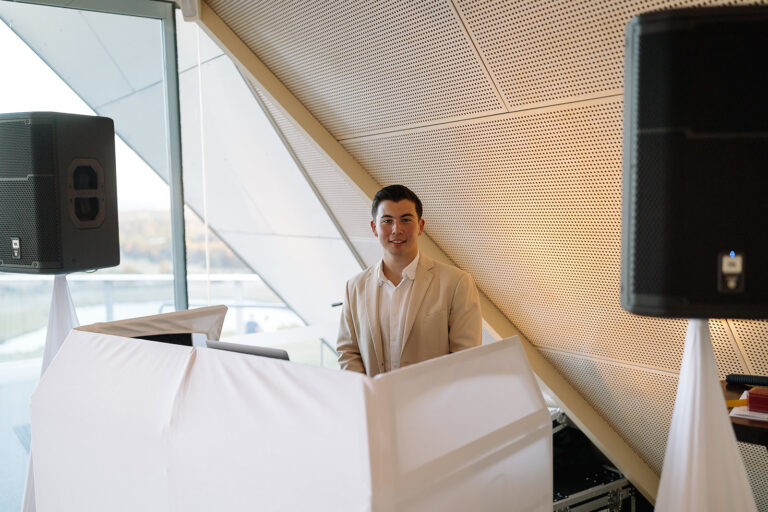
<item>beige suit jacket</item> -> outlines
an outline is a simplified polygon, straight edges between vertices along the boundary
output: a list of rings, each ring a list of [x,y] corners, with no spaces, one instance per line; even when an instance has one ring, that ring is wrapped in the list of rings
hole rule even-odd
[[[435,261],[421,254],[412,287],[410,303],[406,312],[404,341],[401,356],[401,367],[482,344],[482,318],[477,289],[471,276],[458,268]],[[337,341],[338,358],[342,369],[356,371],[372,376],[384,372],[384,363],[378,307],[379,287],[376,263],[347,282],[346,293]]]

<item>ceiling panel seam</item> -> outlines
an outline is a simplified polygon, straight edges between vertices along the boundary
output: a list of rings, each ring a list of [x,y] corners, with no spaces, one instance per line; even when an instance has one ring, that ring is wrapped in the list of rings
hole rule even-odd
[[[754,373],[751,367],[748,363],[748,356],[742,349],[742,348],[736,340],[735,332],[731,329],[727,319],[722,319],[717,321],[722,326],[734,352],[739,359],[743,368],[748,369],[749,373]]]
[[[742,342],[735,328],[732,323],[734,321],[728,318],[724,323],[725,330],[734,342],[735,346],[737,349],[737,353],[742,359],[749,374],[754,374],[756,373],[754,368]]]
[[[336,139],[341,142],[364,139],[370,137],[400,133],[404,131],[423,128],[428,128],[436,126],[448,125],[453,123],[465,121],[476,121],[501,115],[505,115],[509,112],[493,112],[489,113],[484,113],[477,115],[449,117],[427,122],[410,124],[377,130],[364,131],[354,135],[343,136]]]
[[[191,65],[184,69],[179,69],[179,75],[182,75],[190,71],[196,71],[198,66],[198,62],[196,61]],[[223,53],[203,60],[200,63],[204,65],[225,57],[227,56]]]
[[[482,65],[485,73],[489,81],[493,86],[498,100],[504,107],[508,113],[510,110],[510,106],[502,95],[494,77],[490,70],[488,65],[483,57],[482,53],[479,51],[478,46],[461,13],[455,4],[454,0],[448,0],[457,19],[473,49],[479,61]]]
[[[159,85],[163,85],[163,81],[161,80],[156,82],[149,84],[138,89],[133,89],[130,93],[114,98],[113,98],[108,101],[95,106],[93,110],[98,110],[104,108],[122,101],[136,95],[138,93],[146,91]]]
[[[344,5],[318,2],[294,3],[281,9],[228,0],[215,0],[208,3],[238,34],[243,42],[304,102],[334,135],[345,136],[386,126],[405,125],[420,119],[451,116],[457,110],[466,113],[507,111],[457,13],[448,1],[415,2],[403,0],[386,4],[373,2]],[[372,95],[381,100],[370,101]]]
[[[474,125],[479,121],[486,122],[499,121],[522,118],[535,115],[597,105],[610,104],[617,100],[623,100],[623,95],[610,94],[573,102],[569,102],[511,111],[506,113],[479,116],[475,118],[465,118],[426,125],[403,128],[393,131],[386,131],[346,138],[338,139],[339,143],[358,142],[363,142],[389,138],[395,135],[407,135],[432,131],[437,128],[450,128]]]
[[[515,113],[542,109],[555,106],[576,105],[583,102],[605,98],[623,98],[624,93],[623,88],[618,88],[605,91],[601,91],[593,93],[558,98],[558,100],[524,104],[516,108],[511,108],[510,111]]]
[[[540,346],[536,344],[536,348],[543,352],[557,353],[586,360],[599,361],[616,366],[641,370],[666,375],[678,376],[680,372],[666,368],[647,365],[642,365],[623,360],[609,358],[602,356],[597,356],[581,352]]]
[[[318,240],[325,240],[336,241],[341,239],[341,237],[322,236],[297,234],[257,231],[248,231],[224,229],[220,229],[221,232],[232,234],[247,236],[261,236],[278,238],[291,239]]]
[[[91,31],[93,36],[98,42],[107,57],[112,63],[124,81],[126,85],[134,94],[136,91],[120,65],[116,61],[113,54],[107,48],[98,33],[89,21],[87,16],[85,16],[83,12],[78,12],[79,15]]]
[[[592,102],[607,99],[623,99],[623,89],[606,94],[592,94],[576,98],[569,98],[564,101],[551,102],[533,105],[526,105],[516,109],[510,109],[506,112],[485,114],[474,116],[464,116],[453,118],[446,118],[426,123],[418,123],[380,130],[375,130],[337,139],[341,143],[345,142],[370,140],[384,136],[411,133],[424,129],[469,124],[481,120],[491,120],[502,119],[511,114],[519,114],[528,113],[532,115],[541,112],[546,112],[560,109],[567,106],[572,106],[577,109],[582,104],[592,104]]]

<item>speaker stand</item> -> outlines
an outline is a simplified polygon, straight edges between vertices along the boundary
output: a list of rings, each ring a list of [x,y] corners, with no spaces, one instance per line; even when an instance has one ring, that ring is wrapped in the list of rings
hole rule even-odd
[[[73,328],[79,325],[76,312],[66,278],[66,274],[55,275],[49,317],[47,332],[41,367],[41,377],[63,343],[66,337]],[[30,447],[30,458],[28,468],[27,477],[22,507],[22,512],[36,512],[34,484],[33,453],[31,442]]]
[[[656,505],[656,511],[733,510],[757,512],[751,487],[727,410],[718,376],[707,319],[690,319],[688,327],[679,378],[676,399],[669,432]]]

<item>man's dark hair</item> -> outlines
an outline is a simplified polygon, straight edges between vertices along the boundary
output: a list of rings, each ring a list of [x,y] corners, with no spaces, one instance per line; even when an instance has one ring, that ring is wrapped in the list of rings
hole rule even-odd
[[[422,203],[415,193],[403,185],[390,185],[380,190],[374,195],[371,212],[373,218],[375,221],[379,205],[382,201],[389,200],[394,202],[398,202],[405,199],[412,201],[415,205],[417,216],[420,221],[422,214]]]

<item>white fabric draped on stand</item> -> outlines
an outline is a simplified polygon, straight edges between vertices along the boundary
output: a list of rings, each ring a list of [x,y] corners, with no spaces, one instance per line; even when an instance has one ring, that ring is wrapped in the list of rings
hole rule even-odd
[[[32,397],[31,409],[38,511],[45,512],[187,512],[275,510],[288,511],[374,511],[379,512],[552,511],[552,422],[519,339],[511,338],[423,362],[376,377],[201,347],[182,346],[73,329]]]
[[[682,512],[723,511],[756,512],[754,498],[725,404],[715,362],[707,320],[693,319],[689,321],[678,386],[677,395],[669,433],[656,506],[657,512]]]
[[[79,325],[75,309],[65,275],[57,275],[54,280],[54,284],[49,316],[46,340],[43,355],[41,369],[41,377],[61,346],[64,340],[71,330]],[[36,511],[32,450],[30,445],[30,458],[22,508],[22,512],[32,512]]]

